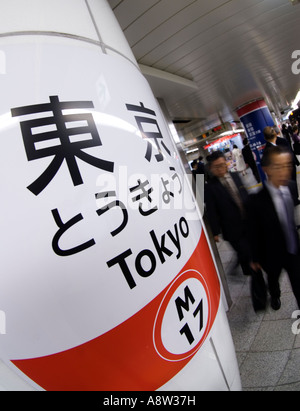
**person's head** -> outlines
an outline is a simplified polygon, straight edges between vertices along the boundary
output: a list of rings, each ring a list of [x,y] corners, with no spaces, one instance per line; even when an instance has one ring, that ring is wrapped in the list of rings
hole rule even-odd
[[[244,138],[243,143],[245,147],[248,143],[248,138]]]
[[[292,128],[292,130],[294,134],[298,134],[298,126],[295,124]]]
[[[192,170],[196,170],[198,165],[198,164],[197,160],[194,160],[191,164]]]
[[[268,127],[265,128],[263,132],[264,133],[264,137],[267,142],[272,142],[276,141],[277,137],[277,134],[273,127],[268,126]]]
[[[227,174],[228,170],[225,157],[223,153],[219,151],[217,151],[213,153],[207,158],[210,170],[213,175],[218,178],[222,178],[223,177]]]
[[[280,136],[281,134],[281,132],[278,126],[274,126],[273,129],[274,127],[274,131],[275,131],[277,136]]]
[[[293,162],[291,154],[287,149],[280,146],[275,146],[269,148],[265,150],[261,163],[262,167],[268,178],[269,182],[278,188],[281,186],[287,186],[292,176]]]

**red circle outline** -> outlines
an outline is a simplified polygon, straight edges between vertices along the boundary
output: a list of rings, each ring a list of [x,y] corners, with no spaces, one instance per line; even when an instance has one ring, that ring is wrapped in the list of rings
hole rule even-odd
[[[206,282],[203,276],[196,270],[190,269],[179,275],[173,282],[170,286],[165,295],[161,303],[156,316],[153,331],[153,341],[156,352],[165,360],[175,362],[184,360],[194,355],[200,349],[207,337],[212,325],[211,316],[211,300],[209,290]],[[208,315],[208,319],[205,331],[201,339],[195,347],[189,351],[181,354],[174,354],[169,352],[164,346],[161,336],[161,332],[163,319],[167,308],[170,301],[175,292],[182,283],[187,280],[192,278],[196,278],[201,283],[205,290],[208,301],[209,311]]]

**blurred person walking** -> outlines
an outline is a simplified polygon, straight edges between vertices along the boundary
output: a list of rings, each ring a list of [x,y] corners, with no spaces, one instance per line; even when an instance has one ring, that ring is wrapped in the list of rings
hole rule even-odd
[[[275,127],[266,127],[264,130],[264,137],[267,142],[265,150],[275,146],[279,146],[285,148],[291,154],[292,160],[292,171],[291,178],[295,183],[295,189],[293,192],[295,204],[300,204],[299,198],[299,194],[297,180],[297,166],[300,164],[295,154],[289,145],[287,140],[279,135],[281,131]]]
[[[295,183],[291,181],[291,177],[293,166],[293,160],[290,151],[286,148],[278,146],[273,146],[265,150],[262,160],[262,167],[267,176],[267,180],[262,190],[250,198],[247,207],[249,240],[250,240],[253,261],[251,265],[254,271],[259,272],[262,268],[267,275],[268,281],[268,286],[271,297],[271,307],[275,310],[279,310],[281,306],[281,294],[279,282],[280,275],[283,269],[287,271],[295,297],[300,309],[300,245],[294,217],[294,210],[295,202],[293,201],[295,188]]]
[[[232,158],[236,165],[236,168],[237,172],[242,174],[242,176],[245,176],[247,167],[243,157],[242,152],[235,144],[234,147],[232,151]]]
[[[242,153],[245,163],[250,167],[257,182],[258,183],[262,182],[261,181],[261,180],[254,155],[250,147],[249,142],[247,138],[246,137],[243,141],[244,147],[242,150]]]
[[[205,186],[205,199],[207,216],[216,242],[220,242],[220,235],[223,234],[224,240],[229,242],[233,248],[237,253],[238,259],[243,271],[244,275],[251,275],[252,271],[250,265],[251,260],[250,247],[246,235],[245,204],[248,199],[248,194],[238,174],[239,173],[229,173],[224,154],[218,150],[207,158],[212,177]]]
[[[287,140],[279,136],[280,132],[278,129],[279,133],[276,131],[276,127],[271,127],[269,126],[265,128],[263,132],[264,133],[264,137],[266,141],[266,149],[273,146],[282,146],[288,148],[289,146]]]
[[[300,155],[300,142],[299,129],[298,125],[293,125],[292,130],[292,132],[293,148],[295,155]]]

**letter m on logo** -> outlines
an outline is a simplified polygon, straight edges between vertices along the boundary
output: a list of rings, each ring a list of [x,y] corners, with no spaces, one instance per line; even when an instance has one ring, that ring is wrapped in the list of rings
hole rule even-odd
[[[180,297],[176,298],[175,302],[178,314],[180,321],[184,318],[183,309],[186,311],[189,311],[190,307],[189,306],[189,302],[190,300],[193,305],[195,303],[195,299],[192,294],[188,286],[186,286],[184,290],[185,300],[184,302]]]
[[[194,306],[195,299],[193,295],[188,286],[186,286],[184,290],[184,300],[179,297],[176,298],[175,303],[180,322],[184,319],[183,309],[188,312],[190,311],[190,303]],[[196,318],[199,314],[199,332],[201,332],[203,325],[203,301],[202,298],[196,309],[193,313],[193,317]],[[185,335],[189,343],[192,344],[195,340],[195,339],[188,323],[187,322],[180,331],[180,335]]]

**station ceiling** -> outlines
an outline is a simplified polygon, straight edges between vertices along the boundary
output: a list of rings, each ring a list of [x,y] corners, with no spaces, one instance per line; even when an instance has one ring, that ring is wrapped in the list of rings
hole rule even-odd
[[[109,4],[118,20],[138,63],[149,82],[156,97],[164,100],[172,119],[187,140],[193,127],[198,132],[204,132],[222,123],[237,119],[236,108],[250,101],[263,97],[271,110],[278,114],[288,108],[300,88],[300,74],[293,73],[291,64],[298,62],[292,58],[294,51],[300,50],[300,0],[109,0]]]

